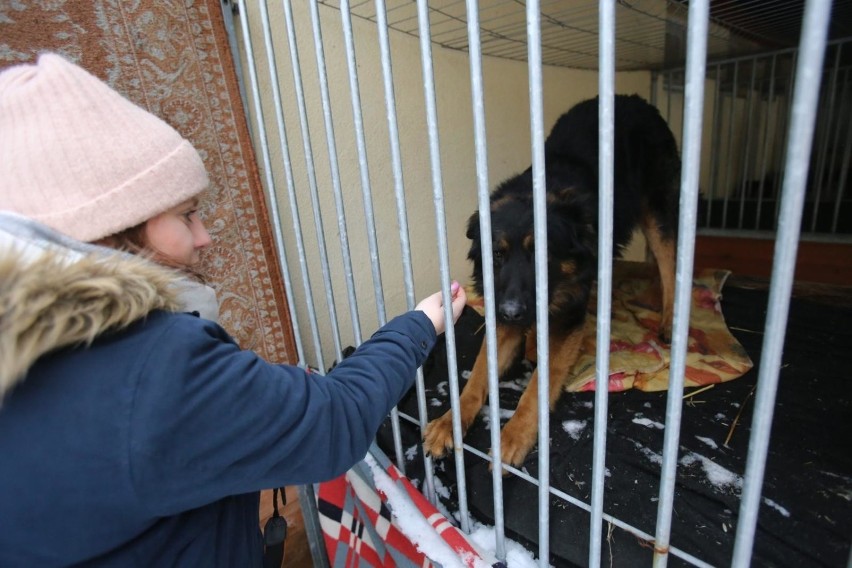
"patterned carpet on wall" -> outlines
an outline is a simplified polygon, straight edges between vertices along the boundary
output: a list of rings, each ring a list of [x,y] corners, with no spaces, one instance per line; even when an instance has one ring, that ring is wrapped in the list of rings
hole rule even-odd
[[[272,362],[297,363],[297,358],[285,295],[262,188],[255,163],[223,21],[219,1],[149,0],[130,2],[95,0],[83,2],[34,2],[0,3],[0,68],[32,61],[43,51],[56,51],[97,75],[132,100],[167,121],[193,143],[200,153],[210,174],[211,186],[202,203],[203,216],[215,243],[204,254],[202,271],[216,289],[221,303],[220,322],[244,348],[251,349]]]

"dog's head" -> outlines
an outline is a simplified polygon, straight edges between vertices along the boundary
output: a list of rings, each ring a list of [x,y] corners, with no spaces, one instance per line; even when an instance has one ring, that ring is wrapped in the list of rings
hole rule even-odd
[[[536,316],[535,246],[533,204],[530,192],[501,192],[497,191],[491,198],[491,227],[496,317],[501,324],[528,327],[534,324]],[[551,314],[576,309],[579,304],[584,311],[589,288],[595,273],[597,236],[589,216],[594,214],[594,203],[582,192],[570,188],[546,192],[547,230],[548,309]],[[471,242],[468,258],[474,263],[473,281],[477,293],[483,295],[482,237],[478,210],[470,217],[466,233]]]

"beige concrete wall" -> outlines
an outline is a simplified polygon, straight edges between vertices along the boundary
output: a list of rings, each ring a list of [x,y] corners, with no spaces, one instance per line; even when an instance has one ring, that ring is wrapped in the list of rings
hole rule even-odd
[[[394,84],[416,296],[421,298],[440,287],[440,266],[419,39],[390,30]],[[439,134],[441,177],[451,277],[467,283],[471,269],[466,258],[469,242],[465,237],[466,222],[477,208],[473,122],[468,54],[432,45]],[[406,309],[402,266],[378,35],[375,24],[355,18],[353,23],[372,196],[388,319]],[[339,170],[362,336],[365,340],[378,325],[365,220],[341,14],[338,10],[319,6]],[[531,164],[528,74],[526,63],[486,57],[483,62],[489,188]],[[294,18],[314,163],[337,314],[343,346],[355,344],[348,299],[318,79],[311,20],[306,3],[294,2]],[[283,96],[283,111],[313,293],[319,320],[326,366],[335,358],[313,217],[301,128],[283,16],[276,8],[271,15],[279,85]],[[310,364],[314,362],[298,255],[273,105],[266,103],[263,111],[271,146],[272,169],[292,273],[297,315]],[[543,72],[545,130],[571,105],[597,94],[597,72],[546,67]],[[256,12],[249,12],[254,50],[265,101],[272,101],[263,37]],[[615,90],[620,93],[650,94],[650,76],[648,72],[618,73]],[[644,258],[644,246],[640,242],[629,251],[630,258]]]

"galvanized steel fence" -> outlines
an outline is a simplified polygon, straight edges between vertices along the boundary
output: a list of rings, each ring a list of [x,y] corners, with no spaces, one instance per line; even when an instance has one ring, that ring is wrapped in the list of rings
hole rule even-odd
[[[707,121],[702,154],[706,157],[702,170],[703,209],[698,220],[702,234],[772,238],[777,229],[792,126],[790,120],[794,103],[794,91],[800,54],[799,47],[771,52],[712,61],[707,64]],[[819,87],[819,95],[815,100],[814,140],[810,151],[801,229],[802,239],[837,242],[852,242],[852,196],[848,191],[852,153],[852,116],[850,67],[845,60],[852,48],[852,37],[829,42],[826,46],[825,65],[813,78]],[[663,114],[670,122],[679,123],[683,116],[684,67],[654,73],[652,94]]]
[[[656,530],[653,536],[607,513],[604,498],[612,241],[614,48],[615,26],[613,2],[599,2],[600,186],[597,358],[591,503],[586,503],[550,486],[548,452],[538,452],[539,478],[504,464],[506,471],[538,487],[540,519],[537,556],[544,567],[550,554],[549,507],[551,496],[590,512],[590,566],[600,566],[601,530],[605,521],[655,544],[654,566],[664,567],[671,554],[697,567],[710,565],[670,542],[690,303],[696,220],[709,229],[718,215],[723,229],[749,227],[744,201],[731,208],[732,199],[755,194],[757,206],[751,214],[760,229],[761,197],[777,194],[777,237],[756,403],[732,566],[749,566],[753,546],[798,243],[810,171],[815,201],[831,203],[828,233],[837,234],[840,204],[848,174],[852,130],[842,131],[838,117],[848,115],[849,71],[840,65],[843,41],[830,44],[835,64],[823,73],[830,0],[808,0],[799,49],[746,58],[707,63],[708,0],[689,1],[686,66],[655,74],[652,97],[672,125],[677,124],[683,158],[674,330]],[[231,26],[232,40],[239,48],[238,63],[244,68],[253,135],[262,164],[288,302],[293,306],[298,277],[305,310],[291,310],[300,365],[327,369],[319,322],[322,305],[313,292],[324,289],[333,357],[341,360],[343,340],[332,278],[309,122],[297,37],[311,36],[317,73],[341,258],[354,344],[362,342],[353,264],[368,261],[351,257],[328,82],[323,35],[334,34],[345,46],[360,184],[378,325],[386,322],[385,298],[363,121],[358,72],[349,1],[339,1],[342,30],[322,29],[317,0],[309,1],[311,29],[296,29],[291,1],[239,3],[239,28]],[[365,103],[383,106],[389,135],[387,157],[392,173],[406,309],[414,308],[414,278],[391,49],[384,0],[375,0],[383,100]],[[433,207],[442,291],[449,319],[450,292],[449,253],[428,2],[417,0],[417,18]],[[536,242],[546,243],[541,47],[539,2],[526,1],[527,55]],[[476,186],[482,232],[490,234],[488,157],[477,0],[466,0],[471,101],[474,130]],[[453,427],[457,471],[459,520],[463,531],[471,528],[464,471],[466,459],[495,460],[462,440],[454,330],[450,325],[447,335],[450,404],[456,415]],[[499,401],[496,356],[494,293],[490,239],[482,240],[489,398]],[[546,302],[537,302],[539,448],[548,444],[548,324]],[[311,207],[298,203],[283,106],[297,108]],[[418,417],[394,411],[392,417],[397,465],[404,471],[400,419],[424,429],[428,418],[423,375],[418,373],[416,384]],[[492,468],[496,555],[506,558],[501,467]],[[304,232],[314,227],[323,284],[311,281]],[[535,246],[537,296],[548,297],[546,246]],[[277,55],[289,52],[293,98],[282,100]],[[708,208],[698,220],[699,188],[710,198],[722,197],[722,211]],[[425,455],[425,495],[436,500],[433,461]],[[745,135],[734,136],[735,104],[746,105]],[[273,37],[269,9],[285,22],[286,38]],[[702,141],[709,138],[713,162],[709,172],[702,168]],[[491,428],[492,455],[500,456],[500,428]],[[288,258],[284,232],[291,236],[298,258]],[[712,100],[712,124],[704,124],[705,99]],[[818,212],[812,211],[804,230],[816,232]],[[498,404],[490,404],[491,424],[500,424]],[[258,70],[275,79],[263,85]],[[274,171],[283,172],[284,183],[276,182]],[[261,55],[253,44],[262,40],[264,47]],[[230,22],[231,2],[223,2]],[[312,355],[307,353],[305,340],[313,343]],[[306,224],[301,215],[308,210],[312,216]],[[291,212],[287,223],[282,219],[285,208]],[[424,220],[424,212],[418,210],[416,223]],[[734,154],[748,157],[735,163]]]

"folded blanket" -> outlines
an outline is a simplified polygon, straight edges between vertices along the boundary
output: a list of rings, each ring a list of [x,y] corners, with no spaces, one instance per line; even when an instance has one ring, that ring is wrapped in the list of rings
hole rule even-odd
[[[439,512],[390,461],[377,444],[373,444],[364,460],[336,479],[319,484],[317,499],[319,521],[331,566],[344,566],[352,568],[376,568],[390,566],[402,568],[439,568],[443,566],[461,566],[465,568],[506,568],[506,563],[498,561],[491,551],[480,547]]]
[[[657,336],[660,320],[661,299],[656,265],[616,260],[613,270],[612,323],[611,327],[609,391],[614,392],[634,388],[646,391],[667,390],[670,359],[670,346],[661,343]],[[694,278],[684,387],[695,387],[732,380],[741,376],[754,365],[742,346],[729,332],[720,307],[721,290],[730,272],[725,270],[704,269],[697,272]],[[566,391],[590,391],[595,389],[596,315],[596,294],[593,290],[584,330],[585,335],[580,356],[564,386]],[[525,356],[532,361],[536,357],[535,334],[529,334]],[[481,298],[469,294],[469,304],[482,313],[483,305]]]

